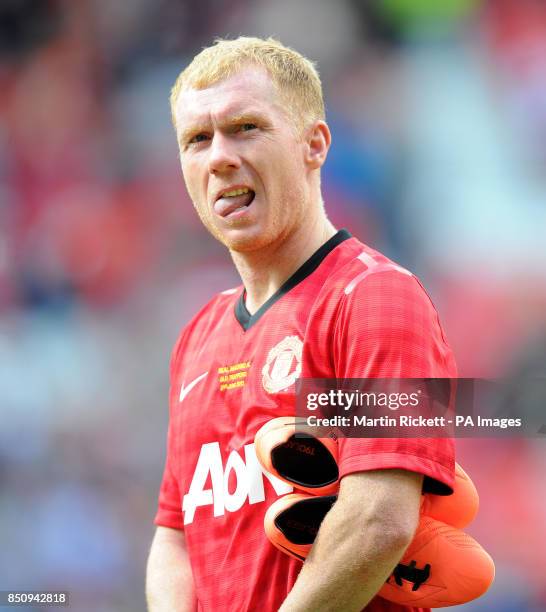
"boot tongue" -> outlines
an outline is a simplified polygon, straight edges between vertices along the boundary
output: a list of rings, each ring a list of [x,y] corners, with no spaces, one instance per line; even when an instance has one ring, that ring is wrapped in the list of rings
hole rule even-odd
[[[221,216],[226,216],[241,206],[248,206],[252,201],[254,197],[254,191],[249,191],[249,192],[241,195],[229,197],[224,197],[220,198],[215,202],[214,207],[215,212]]]

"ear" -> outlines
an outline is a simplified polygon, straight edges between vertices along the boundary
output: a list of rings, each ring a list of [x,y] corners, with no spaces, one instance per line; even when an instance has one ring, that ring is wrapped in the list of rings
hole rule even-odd
[[[306,165],[311,169],[317,169],[324,165],[331,142],[331,134],[327,124],[321,120],[317,120],[307,130],[305,138],[306,147],[305,158]]]

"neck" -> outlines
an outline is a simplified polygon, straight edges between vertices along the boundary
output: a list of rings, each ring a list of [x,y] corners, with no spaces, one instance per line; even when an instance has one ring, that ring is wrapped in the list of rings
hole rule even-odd
[[[325,215],[320,215],[315,221],[313,227],[301,226],[291,233],[280,238],[278,242],[256,252],[231,252],[232,258],[244,284],[246,292],[246,308],[251,314],[255,313],[314,252],[337,232]]]

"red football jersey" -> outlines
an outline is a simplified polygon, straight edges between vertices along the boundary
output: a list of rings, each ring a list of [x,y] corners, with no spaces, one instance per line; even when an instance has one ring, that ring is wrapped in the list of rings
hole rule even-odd
[[[171,366],[170,420],[166,463],[155,524],[185,530],[200,611],[251,611],[274,612],[280,607],[296,580],[302,564],[279,551],[266,538],[263,526],[264,511],[280,496],[293,489],[262,470],[255,456],[253,440],[258,429],[271,418],[295,414],[295,380],[300,377],[319,378],[456,377],[455,365],[433,305],[415,276],[341,230],[318,250],[253,316],[245,308],[243,287],[226,291],[211,300],[184,329],[173,351]],[[454,485],[454,443],[448,439],[383,439],[339,439],[340,476],[359,471],[382,468],[403,468],[424,474],[427,489]],[[370,612],[416,612],[422,609],[403,607],[377,597],[365,608]]]

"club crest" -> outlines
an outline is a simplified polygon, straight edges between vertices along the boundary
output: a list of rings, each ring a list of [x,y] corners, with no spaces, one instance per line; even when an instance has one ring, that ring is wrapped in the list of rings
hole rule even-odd
[[[262,381],[264,389],[269,393],[277,393],[292,386],[301,373],[301,364],[303,343],[299,337],[295,336],[287,336],[270,350],[267,357],[266,362],[262,369]]]

